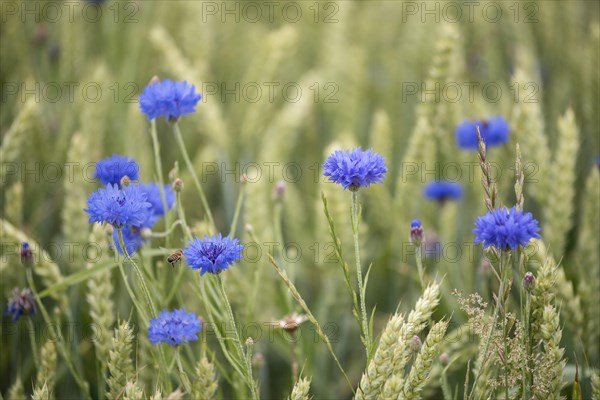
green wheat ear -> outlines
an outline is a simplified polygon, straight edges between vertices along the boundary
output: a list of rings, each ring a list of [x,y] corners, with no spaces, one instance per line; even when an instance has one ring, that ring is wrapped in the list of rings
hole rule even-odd
[[[420,394],[428,379],[434,360],[437,360],[437,351],[444,337],[448,325],[448,321],[440,321],[433,326],[419,352],[415,361],[412,366],[399,399],[409,400],[419,398]]]
[[[7,400],[21,400],[26,398],[26,395],[24,387],[20,378],[18,376],[14,383],[10,387],[6,396]]]
[[[67,154],[67,160],[74,162],[72,179],[64,179],[64,189],[67,194],[64,199],[61,216],[62,224],[62,232],[66,241],[77,243],[83,238],[88,238],[90,227],[87,220],[87,216],[82,205],[86,204],[87,198],[92,190],[92,185],[84,179],[84,170],[92,161],[89,157],[89,149],[97,149],[99,144],[92,144],[91,136],[92,132],[86,134],[76,133],[72,136],[70,145]],[[83,261],[82,252],[76,252],[74,260],[68,263],[69,269],[73,272],[81,270]]]
[[[122,322],[114,332],[114,336],[111,351],[110,349],[108,364],[109,377],[107,380],[109,391],[107,395],[108,400],[121,398],[129,385],[130,392],[136,392],[136,384],[131,384],[130,379],[136,375],[131,357],[133,337],[133,332],[127,322]]]
[[[439,303],[440,297],[440,285],[434,282],[427,287],[422,295],[417,302],[414,309],[410,312],[405,323],[401,326],[397,342],[393,349],[391,368],[380,373],[384,382],[383,393],[383,398],[398,397],[403,387],[405,368],[410,359],[411,352],[410,343],[412,337],[419,334],[428,324],[435,309]]]
[[[0,149],[0,158],[3,164],[6,164],[19,161],[23,158],[27,144],[28,136],[33,128],[37,123],[39,111],[39,105],[34,98],[29,98],[22,107],[19,113],[4,136],[2,142]],[[3,187],[8,180],[5,175],[6,168],[0,168],[0,187]]]
[[[585,323],[583,336],[586,352],[597,359],[600,339],[600,316],[597,311],[597,306],[600,302],[600,271],[590,266],[597,266],[600,259],[600,237],[597,233],[600,222],[600,210],[598,206],[600,202],[600,172],[597,165],[594,165],[586,181],[585,191],[583,195],[581,213],[578,232],[576,257],[579,272],[584,279],[580,280],[578,289],[583,304],[584,318]]]
[[[126,384],[122,396],[122,400],[138,400],[144,398],[144,393],[143,389],[139,386],[137,382],[133,380],[129,380]]]
[[[42,387],[38,387],[34,388],[34,390],[32,394],[32,400],[50,400],[50,393],[47,385],[45,383]]]
[[[592,396],[594,400],[600,400],[600,372],[597,370],[592,373],[591,381],[592,391]]]
[[[511,124],[514,135],[521,148],[522,153],[526,155],[531,164],[526,164],[524,170],[528,193],[539,203],[546,204],[548,191],[551,155],[545,130],[543,117],[541,109],[541,99],[536,98],[531,101],[520,101],[516,103],[512,111]],[[527,67],[518,68],[513,75],[513,82],[518,85],[519,96],[525,96],[541,86],[525,70],[531,68],[526,60],[521,63],[527,63]],[[526,53],[523,51],[518,54]]]
[[[94,342],[97,357],[103,366],[108,362],[112,339],[108,333],[111,332],[114,322],[114,305],[112,300],[113,290],[110,271],[103,271],[93,275],[87,282],[88,291],[86,298],[90,308],[90,316],[95,325],[99,328],[102,333]],[[95,223],[92,227],[92,231],[89,237],[89,242],[104,255],[108,254],[109,249],[106,230],[102,225]],[[108,257],[104,256],[100,260],[88,261],[86,268],[91,269],[101,260],[106,261]]]
[[[218,388],[218,382],[214,364],[209,361],[206,357],[202,357],[198,362],[196,368],[196,376],[192,386],[191,397],[193,398],[210,400],[213,399]]]
[[[398,343],[404,322],[403,316],[399,314],[395,314],[390,319],[382,332],[380,341],[376,351],[373,357],[361,379],[356,395],[356,400],[365,399],[376,399],[380,392],[385,381],[386,373],[392,368],[393,356],[395,347]]]
[[[309,392],[311,380],[308,378],[300,378],[296,383],[293,388],[292,392],[288,400],[310,400]]]
[[[544,215],[544,223],[542,227],[542,232],[551,252],[557,257],[561,257],[564,253],[567,236],[573,224],[572,214],[574,210],[573,203],[575,192],[575,182],[576,176],[575,171],[579,142],[579,129],[576,124],[573,109],[568,109],[558,121],[558,144],[550,171],[550,181],[556,189],[547,192],[547,204]]]
[[[547,399],[561,399],[560,392],[562,388],[562,380],[563,370],[567,361],[563,359],[564,349],[560,347],[560,343],[562,335],[562,330],[560,326],[559,314],[553,305],[547,305],[544,309],[542,319],[541,331],[543,340],[544,352],[544,356],[548,359],[549,371],[545,372],[548,374],[548,395]]]
[[[80,120],[81,143],[75,144],[81,147],[73,149],[73,141],[71,144],[68,155],[70,162],[79,162],[77,169],[87,167],[86,163],[95,161],[104,158],[102,152],[105,144],[109,144],[113,148],[123,146],[118,140],[126,135],[106,135],[110,127],[109,123],[111,119],[106,116],[111,115],[114,104],[114,100],[113,96],[103,96],[96,102],[84,102],[80,105],[81,109]],[[110,75],[105,64],[101,63],[93,70],[92,75],[86,78],[93,82],[109,82],[114,81],[114,77]],[[77,177],[82,179],[86,174],[79,173]],[[80,158],[69,158],[71,157],[82,157]]]
[[[55,384],[55,378],[57,355],[55,346],[53,341],[48,341],[41,347],[40,358],[40,365],[38,368],[36,379],[36,385],[35,390],[39,390],[41,394],[46,391],[48,392],[49,396],[52,396]]]
[[[20,181],[18,181],[13,184],[6,190],[5,211],[5,215],[8,221],[16,226],[20,226],[22,224],[23,214],[23,183]]]

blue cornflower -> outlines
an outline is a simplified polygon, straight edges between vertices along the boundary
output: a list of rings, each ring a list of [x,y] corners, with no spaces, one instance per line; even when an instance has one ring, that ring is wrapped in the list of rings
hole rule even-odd
[[[242,258],[243,245],[239,243],[238,239],[231,239],[228,237],[224,237],[220,234],[216,236],[209,237],[205,235],[203,241],[196,237],[189,241],[189,245],[184,248],[183,252],[188,264],[193,269],[201,269],[201,276],[208,272],[216,274],[225,269],[226,269],[236,261]]]
[[[36,308],[35,299],[30,289],[26,288],[23,289],[15,288],[13,290],[13,297],[9,301],[7,309],[3,315],[11,315],[13,322],[17,321],[23,314],[36,314]]]
[[[195,112],[195,107],[201,98],[201,94],[195,93],[195,86],[190,84],[186,81],[181,82],[169,80],[165,80],[158,82],[154,82],[145,87],[139,98],[140,109],[151,120],[163,116],[169,120],[174,119],[187,114]]]
[[[459,148],[466,150],[478,150],[478,140],[476,130],[476,126],[479,126],[481,135],[488,148],[498,146],[506,143],[509,139],[510,128],[504,117],[498,116],[487,120],[473,121],[463,121],[456,129],[456,141]]]
[[[149,340],[154,344],[166,343],[172,346],[177,346],[183,343],[198,340],[197,335],[201,330],[201,320],[193,313],[188,313],[183,309],[175,309],[172,313],[167,310],[159,312],[159,317],[150,319],[150,325],[148,333]]]
[[[141,191],[147,195],[146,201],[151,205],[146,211],[146,216],[143,222],[137,225],[130,224],[123,226],[122,230],[124,243],[128,254],[132,254],[149,240],[142,235],[142,229],[146,228],[151,229],[156,222],[165,214],[160,192],[159,186],[152,182],[150,183],[137,185]],[[164,188],[167,205],[169,209],[173,206],[175,199],[175,194],[169,185],[165,185]],[[118,233],[115,229],[112,234],[115,247],[119,253],[123,253],[118,237]]]
[[[434,181],[427,184],[424,189],[424,194],[428,199],[443,202],[449,199],[456,200],[461,199],[463,191],[462,187],[459,183],[447,181]]]
[[[533,218],[531,213],[523,213],[523,211],[517,211],[515,207],[508,209],[504,207],[489,212],[484,216],[478,217],[475,223],[476,228],[473,230],[476,242],[481,242],[485,248],[493,246],[501,250],[515,249],[519,246],[525,246],[533,238],[541,238],[537,233],[541,230],[538,226],[538,221]]]
[[[120,185],[123,177],[127,176],[132,181],[137,181],[139,178],[139,166],[136,161],[128,157],[114,154],[113,155],[97,162],[96,166],[96,170],[94,174],[94,178],[99,180],[102,185],[113,184]]]
[[[165,215],[165,211],[160,192],[160,188],[156,183],[150,182],[151,183],[141,184],[140,186],[141,190],[147,194],[147,200],[151,205],[151,212],[155,218],[153,222],[157,220],[161,217]],[[164,192],[167,204],[168,209],[171,209],[175,201],[175,193],[170,185],[164,185]]]
[[[352,150],[341,151],[337,150],[328,157],[324,164],[324,176],[329,177],[329,180],[342,185],[344,189],[357,190],[361,187],[366,187],[374,183],[381,183],[387,170],[383,157],[369,149],[364,151],[359,147]]]
[[[121,190],[117,185],[108,184],[105,188],[101,188],[91,194],[87,202],[88,208],[83,210],[90,214],[89,223],[98,222],[106,222],[118,228],[126,225],[135,226],[142,226],[148,218],[148,212],[151,205],[147,200],[147,194],[141,190],[139,186],[135,185],[128,185]]]

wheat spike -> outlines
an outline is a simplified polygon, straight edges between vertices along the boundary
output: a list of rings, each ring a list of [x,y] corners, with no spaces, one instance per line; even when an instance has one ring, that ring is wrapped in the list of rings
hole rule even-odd
[[[214,366],[205,356],[198,361],[196,368],[196,377],[193,383],[191,394],[192,398],[203,399],[209,400],[214,398],[218,385],[218,383]]]
[[[356,395],[356,399],[375,399],[380,393],[385,380],[386,371],[390,370],[392,366],[394,348],[398,343],[404,322],[403,316],[399,314],[395,314],[390,319],[386,325],[381,335],[379,345],[366,371],[362,377]]]
[[[38,369],[36,380],[36,390],[40,390],[40,392],[48,391],[50,397],[54,390],[57,355],[55,346],[53,342],[49,340],[42,346],[40,354],[40,365]]]
[[[107,380],[108,388],[107,397],[109,400],[121,398],[129,386],[130,393],[136,392],[137,386],[129,379],[134,376],[134,368],[131,356],[133,337],[133,333],[127,322],[122,322],[115,331],[112,348],[109,355],[108,368],[110,376]]]
[[[567,235],[572,227],[573,201],[575,194],[575,167],[579,143],[579,129],[576,124],[574,113],[571,108],[558,120],[559,136],[557,148],[550,172],[550,181],[556,189],[547,192],[547,203],[542,230],[545,240],[548,244],[551,251],[556,257],[561,257],[564,253]]]
[[[291,400],[310,400],[309,393],[311,379],[307,378],[300,378],[296,383],[293,388],[291,395],[288,399]]]
[[[429,333],[425,342],[421,348],[407,378],[402,392],[398,399],[409,400],[418,398],[428,379],[433,363],[437,358],[437,350],[444,337],[448,325],[448,321],[442,321],[435,324]]]
[[[94,342],[98,359],[105,365],[109,357],[109,353],[111,348],[112,339],[110,335],[114,321],[114,308],[112,299],[113,289],[110,271],[103,271],[93,275],[87,282],[88,291],[86,298],[90,308],[90,316],[95,325],[100,329],[101,334]],[[104,255],[108,253],[107,233],[102,225],[97,223],[93,225],[89,240],[95,250],[100,252]],[[101,260],[106,260],[106,256],[97,261],[97,255],[90,255],[86,268],[89,269]]]

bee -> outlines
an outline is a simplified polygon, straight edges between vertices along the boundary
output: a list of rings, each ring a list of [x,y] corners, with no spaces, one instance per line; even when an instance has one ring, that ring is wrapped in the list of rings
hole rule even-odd
[[[167,262],[174,268],[177,263],[177,262],[181,261],[183,254],[181,250],[177,250],[167,257]]]

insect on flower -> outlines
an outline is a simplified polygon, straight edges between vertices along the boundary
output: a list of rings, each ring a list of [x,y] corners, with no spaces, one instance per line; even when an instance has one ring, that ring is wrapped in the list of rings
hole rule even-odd
[[[181,261],[183,256],[183,252],[181,250],[177,250],[171,254],[167,257],[167,261],[171,266],[173,269],[177,263]]]

